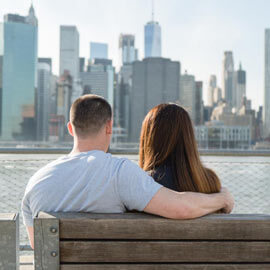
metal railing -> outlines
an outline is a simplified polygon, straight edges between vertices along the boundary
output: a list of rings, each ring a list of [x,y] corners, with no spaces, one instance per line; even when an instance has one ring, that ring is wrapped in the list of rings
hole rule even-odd
[[[205,156],[201,158],[206,166],[215,170],[221,180],[223,185],[229,188],[235,198],[235,206],[234,213],[261,213],[270,214],[270,157],[246,157],[242,156],[238,157],[227,156],[221,157],[209,156]],[[40,168],[60,155],[46,154],[42,155],[34,154],[10,154],[8,155],[0,155],[0,212],[20,212],[20,206],[27,182],[32,175]],[[21,250],[29,250],[27,235],[21,220]],[[127,156],[136,163],[138,157],[135,155]]]

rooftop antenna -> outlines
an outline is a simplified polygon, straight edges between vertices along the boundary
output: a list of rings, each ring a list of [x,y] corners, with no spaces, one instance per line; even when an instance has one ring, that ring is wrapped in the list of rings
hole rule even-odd
[[[152,21],[154,21],[154,0],[152,0]]]

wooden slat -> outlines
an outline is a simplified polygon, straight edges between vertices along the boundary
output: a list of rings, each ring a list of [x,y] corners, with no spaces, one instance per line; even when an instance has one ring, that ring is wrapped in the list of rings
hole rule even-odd
[[[102,264],[95,265],[88,264],[90,265],[61,265],[61,270],[139,270],[137,269],[144,270],[200,270],[270,270],[270,264],[229,264],[225,265],[215,264],[188,264],[190,265],[184,264],[149,264],[145,265],[141,264],[122,264],[118,265]]]
[[[0,221],[6,220],[10,220],[11,221],[16,219],[16,214],[14,213],[0,213]]]
[[[107,214],[98,213],[76,212],[58,212],[54,213],[52,212],[48,213],[44,212],[39,212],[38,218],[43,219],[54,217],[60,219],[80,219],[84,218],[89,219],[158,219],[156,218],[163,219],[167,219],[158,216],[139,212],[129,212],[116,214],[112,214],[106,213]],[[270,215],[258,214],[213,214],[199,218],[202,219],[212,219],[233,220],[238,219],[245,220],[270,220]]]
[[[117,214],[100,214],[78,213],[64,213],[60,214],[51,214],[60,219],[60,238],[63,239],[142,239],[156,240],[210,240],[270,240],[270,216],[264,215],[212,215],[192,220],[172,220],[154,216],[139,213]]]
[[[224,242],[197,242],[191,241],[179,242],[173,241],[169,242],[163,241],[147,242],[107,241],[103,242],[99,241],[91,241],[79,242],[65,241],[60,243],[60,259],[61,263],[73,263],[77,262],[84,263],[120,263],[166,263],[187,262],[191,263],[198,262],[213,263],[217,262],[232,263],[237,263],[241,262],[245,263],[250,262],[257,263],[270,262],[270,242],[232,242],[228,241]]]
[[[28,255],[26,256],[20,256],[20,265],[33,265],[34,260],[34,256],[32,255]]]

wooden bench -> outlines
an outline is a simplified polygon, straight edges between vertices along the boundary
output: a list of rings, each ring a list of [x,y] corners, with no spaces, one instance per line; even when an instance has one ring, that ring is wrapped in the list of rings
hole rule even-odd
[[[5,269],[12,270],[18,270],[19,268],[19,214],[11,213],[6,213],[4,214],[0,213],[0,269],[7,270]]]
[[[190,270],[221,270],[230,269],[252,270],[256,269],[265,270],[270,270],[270,216],[262,215],[212,215],[193,220],[171,220],[155,216],[138,213],[116,214],[60,213],[40,213],[34,222],[35,246],[35,269],[66,270],[133,270],[137,269],[146,270],[175,270],[179,269]]]

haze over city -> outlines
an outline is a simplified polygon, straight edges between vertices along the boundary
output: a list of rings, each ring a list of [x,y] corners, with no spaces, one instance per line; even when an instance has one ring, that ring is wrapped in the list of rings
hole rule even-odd
[[[162,56],[170,58],[181,62],[182,68],[182,74],[186,70],[191,74],[195,75],[196,79],[204,81],[204,100],[206,101],[209,76],[216,73],[220,87],[221,85],[222,61],[224,51],[232,50],[236,69],[241,61],[243,69],[247,71],[247,97],[251,99],[254,109],[263,104],[264,78],[263,72],[264,58],[264,29],[270,26],[269,14],[270,2],[263,0],[254,1],[250,0],[227,1],[207,0],[191,0],[187,1],[179,0],[156,0],[154,5],[155,19],[160,23],[162,31]],[[145,23],[151,19],[152,4],[150,0],[116,0],[112,1],[104,0],[81,0],[77,2],[70,0],[61,0],[55,1],[47,0],[33,2],[39,22],[39,57],[53,57],[53,72],[59,74],[59,31],[60,25],[76,25],[80,34],[80,56],[89,58],[89,41],[109,43],[109,58],[113,59],[113,64],[118,67],[119,63],[118,41],[120,33],[130,33],[135,35],[136,41],[136,46],[139,50],[139,58],[142,59],[144,55],[144,47],[143,42],[144,38],[143,29]],[[31,1],[27,0],[1,0],[0,18],[7,13],[27,14]]]

